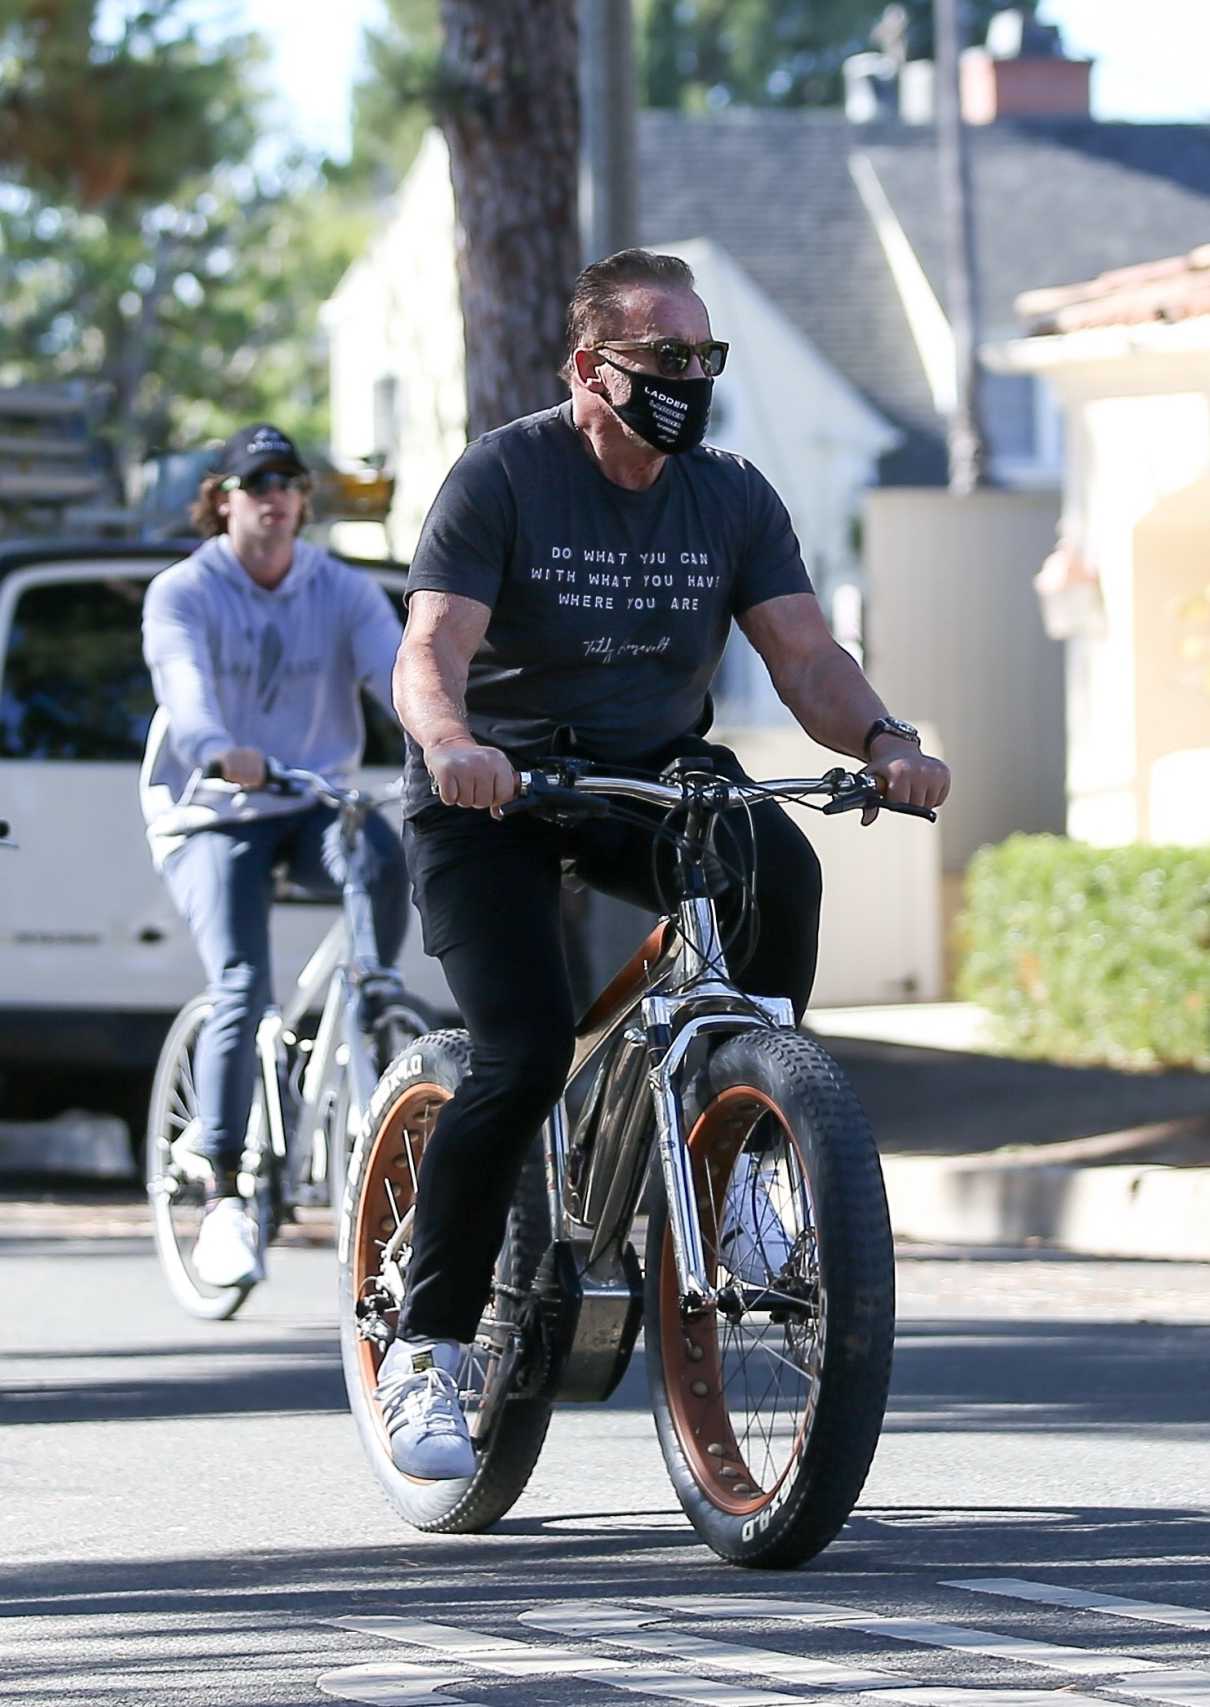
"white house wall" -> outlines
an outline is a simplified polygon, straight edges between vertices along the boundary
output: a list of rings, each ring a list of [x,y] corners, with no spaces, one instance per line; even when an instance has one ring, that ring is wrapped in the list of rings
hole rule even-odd
[[[424,515],[443,478],[465,442],[464,348],[455,263],[455,214],[446,145],[439,131],[429,131],[379,236],[338,287],[324,314],[332,341],[333,449],[342,456],[388,447],[373,445],[374,381],[392,374],[398,384],[397,455],[398,490],[388,533],[394,554],[409,557]],[[732,340],[730,367],[719,386],[715,441],[750,458],[767,474],[787,503],[808,562],[828,583],[856,575],[850,535],[861,491],[875,479],[877,457],[897,443],[897,435],[722,249],[708,241],[669,245],[693,266],[719,336]]]
[[[1145,808],[1147,778],[1137,775],[1135,575],[1135,530],[1162,499],[1189,486],[1210,469],[1210,392],[1181,390],[1095,396],[1095,387],[1123,391],[1126,381],[1121,360],[1097,376],[1084,372],[1068,386],[1071,434],[1080,452],[1069,464],[1066,512],[1080,519],[1084,555],[1099,573],[1106,618],[1103,628],[1074,636],[1068,643],[1068,827],[1070,834],[1099,845],[1116,845],[1148,836]],[[1169,383],[1184,387],[1191,377],[1187,359],[1169,367]],[[1151,362],[1148,385],[1163,383]]]
[[[1147,806],[1153,787],[1154,729],[1140,754],[1137,593],[1140,569],[1138,530],[1165,501],[1210,477],[1210,316],[1172,323],[1109,326],[1065,335],[1022,339],[991,352],[1000,370],[1035,372],[1052,384],[1065,411],[1067,444],[1062,530],[1099,578],[1105,616],[1067,640],[1068,833],[1105,847],[1153,837]],[[1144,597],[1167,597],[1162,560],[1145,564]],[[1172,730],[1173,751],[1188,745],[1188,731]]]
[[[374,450],[387,450],[396,478],[396,495],[387,530],[392,555],[409,560],[425,515],[445,475],[465,444],[464,341],[455,262],[455,215],[447,148],[439,130],[429,131],[399,193],[384,214],[384,226],[366,254],[347,273],[324,311],[330,338],[333,450],[337,456],[358,456]],[[394,380],[396,400],[393,443],[375,444],[375,385],[381,380]]]
[[[357,262],[345,275],[335,296],[325,305],[323,321],[329,342],[331,449],[338,460],[353,459],[379,448],[375,443],[374,384],[378,354],[385,348],[387,317],[386,271],[368,257]]]

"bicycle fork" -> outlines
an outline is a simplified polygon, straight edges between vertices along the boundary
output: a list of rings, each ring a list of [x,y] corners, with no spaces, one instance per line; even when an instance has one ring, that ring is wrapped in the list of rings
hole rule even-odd
[[[687,1317],[715,1308],[718,1294],[707,1278],[707,1261],[702,1237],[691,1156],[684,1127],[682,1103],[677,1084],[678,1072],[693,1041],[709,1031],[734,1033],[754,1026],[753,1019],[737,1024],[737,1011],[702,1013],[686,1021],[672,1037],[672,1022],[678,1008],[688,1005],[671,998],[657,996],[644,999],[643,1014],[649,1037],[661,1043],[667,1040],[649,1074],[656,1120],[659,1155],[666,1196],[682,1313]],[[782,998],[750,998],[775,1024],[793,1024],[791,1004]]]
[[[688,1316],[715,1308],[718,1294],[707,1278],[707,1261],[703,1244],[692,1165],[677,1080],[687,1052],[696,1039],[711,1031],[733,1033],[760,1025],[760,1016],[775,1026],[794,1026],[792,1004],[784,997],[739,996],[729,980],[713,902],[706,894],[694,894],[680,902],[679,917],[681,982],[690,987],[680,996],[651,995],[642,1002],[643,1020],[653,1047],[653,1062],[649,1075],[682,1313]],[[675,1024],[687,1009],[689,1017]]]

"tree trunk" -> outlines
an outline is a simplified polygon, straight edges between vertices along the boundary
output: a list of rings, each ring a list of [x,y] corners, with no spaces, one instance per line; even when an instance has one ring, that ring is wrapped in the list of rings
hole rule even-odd
[[[564,356],[564,314],[579,262],[577,203],[579,128],[576,0],[440,0],[445,36],[442,125],[449,145],[457,215],[458,267],[466,346],[468,438],[558,401],[566,392],[557,374]]]

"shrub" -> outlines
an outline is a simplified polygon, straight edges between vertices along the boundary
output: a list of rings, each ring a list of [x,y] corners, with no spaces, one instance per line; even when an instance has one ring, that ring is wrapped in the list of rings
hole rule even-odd
[[[1012,1053],[1082,1063],[1103,1063],[1121,1067],[1192,1066],[1210,1070],[1210,849],[1134,845],[1104,850],[1056,836],[1017,836],[979,851],[970,865],[960,925],[961,961],[957,993],[991,1011],[1001,1044]]]

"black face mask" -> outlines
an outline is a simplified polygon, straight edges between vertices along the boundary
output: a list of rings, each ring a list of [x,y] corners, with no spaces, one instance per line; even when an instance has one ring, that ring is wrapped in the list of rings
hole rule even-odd
[[[670,454],[686,452],[698,446],[704,438],[711,408],[713,381],[709,376],[686,379],[670,379],[625,367],[602,356],[603,361],[627,375],[631,382],[631,392],[628,402],[616,404],[605,394],[607,401],[621,420],[658,451]]]

